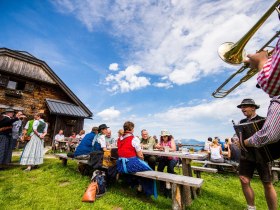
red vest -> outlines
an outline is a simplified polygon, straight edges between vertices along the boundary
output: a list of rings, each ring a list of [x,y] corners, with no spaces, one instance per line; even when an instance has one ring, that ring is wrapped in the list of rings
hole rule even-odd
[[[136,155],[136,151],[134,147],[132,145],[132,141],[134,137],[133,135],[130,135],[126,137],[122,140],[118,139],[118,144],[117,142],[118,150],[118,154],[120,158],[128,158],[135,157]]]

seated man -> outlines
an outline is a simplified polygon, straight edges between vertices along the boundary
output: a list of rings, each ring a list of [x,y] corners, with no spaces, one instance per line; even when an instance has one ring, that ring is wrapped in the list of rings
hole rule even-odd
[[[107,148],[110,148],[111,146],[115,146],[116,142],[116,141],[111,135],[111,130],[109,129],[107,129],[107,132],[105,136],[106,144]]]
[[[60,148],[61,146],[61,142],[63,142],[65,137],[63,134],[63,130],[59,130],[58,134],[56,135],[54,141],[55,139],[55,150],[60,149],[62,148]]]
[[[143,149],[148,149],[153,150],[153,149],[155,145],[155,139],[151,136],[149,136],[148,131],[145,129],[144,128],[141,132],[141,136],[140,140],[141,146]],[[151,155],[144,155],[144,159],[153,170],[155,170],[156,162],[156,157]]]
[[[76,149],[74,153],[74,157],[77,157],[83,155],[89,155],[93,150],[93,141],[95,137],[96,133],[97,132],[95,131],[99,129],[97,127],[93,127],[91,132],[85,135],[81,142]]]

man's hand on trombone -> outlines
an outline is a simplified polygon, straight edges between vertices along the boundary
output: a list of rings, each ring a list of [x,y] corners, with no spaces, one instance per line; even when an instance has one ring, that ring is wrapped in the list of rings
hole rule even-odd
[[[248,59],[244,60],[244,63],[248,63],[250,66],[250,68],[255,68],[253,69],[257,68],[260,72],[261,68],[262,70],[265,63],[266,63],[269,58],[268,53],[267,51],[260,51],[262,52],[258,52],[254,54],[249,54],[247,55]]]

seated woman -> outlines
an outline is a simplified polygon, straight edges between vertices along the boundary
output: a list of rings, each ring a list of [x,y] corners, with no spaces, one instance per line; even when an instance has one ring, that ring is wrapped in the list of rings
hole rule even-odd
[[[109,127],[108,128],[106,124],[103,124],[99,125],[98,129],[98,133],[95,139],[93,140],[95,140],[93,146],[93,151],[105,151],[106,149],[106,138],[107,130]]]
[[[143,155],[139,139],[133,135],[134,127],[134,123],[128,121],[123,124],[124,131],[124,135],[118,139],[117,143],[118,149],[118,153],[119,157],[117,163],[117,169],[119,173],[127,174],[142,171],[152,170],[144,160],[144,156]],[[156,183],[152,180],[141,178],[139,183],[142,188],[143,192],[145,192],[148,196],[153,194],[156,199],[157,197]],[[129,183],[133,186],[136,184],[132,182],[132,177],[128,176],[126,180],[131,182]],[[141,187],[137,189],[141,192]]]
[[[169,150],[170,151],[176,151],[176,145],[174,139],[170,134],[168,131],[164,130],[165,131],[161,131],[161,134],[160,143],[155,146],[158,149],[163,150],[167,147]],[[167,167],[167,172],[170,173],[175,174],[174,169],[178,161],[178,158],[168,157],[161,157],[159,158],[158,171],[162,172],[164,169],[166,165]]]
[[[210,161],[219,163],[223,163],[224,162],[224,158],[223,158],[221,145],[219,144],[217,139],[214,139],[211,145],[210,146]]]
[[[238,148],[238,147],[235,143],[235,141],[239,141],[240,140],[236,139],[236,137],[233,137],[231,140],[232,143],[229,146],[229,155],[228,155],[230,162],[228,163],[235,165],[237,165],[239,163],[241,154],[240,148]]]
[[[79,133],[79,134],[76,135],[76,138],[79,142],[80,144],[80,142],[85,136],[85,130],[81,130]]]

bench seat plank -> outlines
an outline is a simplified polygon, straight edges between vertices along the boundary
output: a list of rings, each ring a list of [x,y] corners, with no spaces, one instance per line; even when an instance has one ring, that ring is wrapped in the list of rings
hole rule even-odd
[[[226,163],[219,163],[208,161],[193,160],[192,162],[197,163],[207,164],[212,165],[226,166],[231,167],[235,167],[233,165]]]
[[[214,168],[210,168],[195,166],[191,166],[192,170],[197,171],[207,172],[212,173],[217,173],[218,170]]]
[[[134,175],[152,179],[168,182],[174,183],[182,185],[186,185],[192,187],[201,187],[203,183],[203,179],[185,176],[183,175],[172,174],[163,172],[153,171],[143,171],[141,172],[136,172]]]

